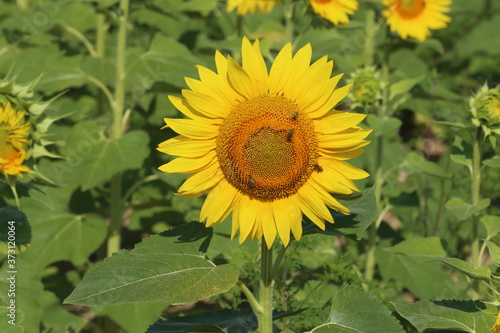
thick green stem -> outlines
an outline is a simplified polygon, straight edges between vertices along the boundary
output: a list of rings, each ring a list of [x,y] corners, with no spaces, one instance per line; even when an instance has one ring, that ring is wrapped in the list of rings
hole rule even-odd
[[[273,270],[272,257],[272,248],[268,249],[266,242],[262,239],[261,246],[261,265],[260,288],[260,305],[262,308],[262,312],[258,316],[258,321],[259,333],[272,333],[272,315],[273,307],[272,303],[273,283],[273,278],[272,274]]]
[[[19,198],[17,191],[16,184],[16,177],[14,176],[5,175],[6,179],[7,182],[10,188],[15,200],[17,208],[20,210],[21,210],[21,208]]]
[[[479,134],[475,140],[473,148],[473,157],[471,175],[472,173],[472,205],[476,205],[480,202],[481,162],[480,141]],[[472,262],[475,268],[481,264],[479,254],[479,237],[478,233],[479,225],[479,217],[478,212],[472,216],[472,231],[471,235],[472,239],[471,246]]]
[[[294,1],[288,1],[287,6],[285,10],[285,33],[287,37],[288,42],[293,43],[294,37],[294,17],[295,5]]]
[[[115,95],[113,109],[113,139],[117,140],[121,138],[123,131],[123,126],[122,119],[124,110],[125,98],[125,77],[126,73],[125,68],[127,25],[129,6],[129,0],[120,0],[120,11],[117,47],[116,62]],[[107,244],[107,255],[109,256],[120,249],[122,217],[123,211],[122,188],[121,190],[122,176],[120,172],[112,177],[111,182],[111,219]]]

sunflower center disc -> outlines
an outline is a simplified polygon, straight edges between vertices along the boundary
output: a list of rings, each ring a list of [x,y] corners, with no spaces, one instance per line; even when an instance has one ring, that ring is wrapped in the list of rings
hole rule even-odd
[[[399,6],[397,6],[397,9],[401,16],[405,17],[406,18],[413,18],[418,16],[424,10],[425,6],[425,2],[422,0],[399,0]]]
[[[298,110],[297,105],[283,96],[262,96],[245,101],[235,106],[221,126],[217,140],[216,151],[219,162],[226,179],[235,187],[242,192],[261,201],[270,201],[287,197],[296,193],[300,187],[304,184],[315,169],[318,157],[318,144],[313,121]]]

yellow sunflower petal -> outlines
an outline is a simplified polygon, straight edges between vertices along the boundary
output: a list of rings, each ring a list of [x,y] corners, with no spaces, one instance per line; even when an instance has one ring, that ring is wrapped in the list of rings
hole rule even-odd
[[[292,64],[291,62],[292,56],[292,48],[290,43],[287,43],[279,53],[276,58],[271,68],[269,76],[269,92],[278,95],[280,95],[284,87],[288,81],[290,77],[291,68]]]
[[[211,150],[215,149],[215,139],[201,140],[194,140],[184,136],[179,135],[173,138],[163,142],[159,144],[158,148],[157,148],[160,152],[171,155],[192,158],[200,157],[205,155]]]
[[[190,119],[182,119],[164,118],[166,124],[176,132],[181,135],[185,136],[192,139],[212,139],[216,137],[218,133],[218,127],[214,125]]]
[[[215,158],[215,151],[209,151],[204,157],[200,158],[189,158],[179,157],[159,167],[159,170],[170,173],[191,173],[199,171],[206,168]]]
[[[232,209],[237,195],[237,190],[226,181],[222,180],[210,191],[204,203],[200,212],[200,222],[207,220],[205,226],[210,227],[219,223],[226,218]]]
[[[258,94],[262,95],[267,93],[268,81],[268,75],[266,65],[260,51],[260,45],[258,39],[252,46],[248,39],[244,36],[242,46],[242,67],[249,76],[253,78],[253,83],[258,91]]]
[[[262,205],[262,209],[260,210],[261,218],[261,223],[265,240],[268,247],[270,249],[276,237],[277,232],[276,225],[273,213],[273,207],[272,207],[274,203],[269,203],[267,202]]]
[[[258,91],[247,72],[230,57],[228,59],[228,78],[229,82],[235,91],[236,91],[240,94],[247,99],[249,99],[252,97],[259,96]]]

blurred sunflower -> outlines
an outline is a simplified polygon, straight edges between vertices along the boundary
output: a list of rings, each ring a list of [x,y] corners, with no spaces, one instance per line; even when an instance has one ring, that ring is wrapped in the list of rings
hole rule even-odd
[[[348,14],[353,14],[358,8],[358,2],[355,0],[308,0],[315,13],[325,18],[331,22],[336,25],[349,22]]]
[[[183,98],[170,96],[171,103],[189,119],[164,118],[167,125],[180,135],[160,144],[157,150],[179,157],[159,168],[163,172],[191,174],[179,189],[180,195],[193,197],[208,193],[200,213],[200,221],[206,221],[208,227],[218,224],[232,212],[232,238],[239,228],[239,240],[264,238],[270,248],[277,234],[286,246],[290,241],[290,231],[297,240],[302,236],[302,213],[323,230],[326,222],[334,222],[328,207],[348,215],[349,210],[338,202],[330,193],[346,195],[359,190],[351,180],[366,178],[369,174],[343,161],[358,156],[363,152],[362,147],[369,143],[363,139],[371,132],[356,126],[366,115],[332,110],[346,95],[351,85],[336,88],[342,74],[330,78],[333,66],[326,56],[311,64],[312,49],[309,43],[292,57],[291,44],[287,44],[278,54],[269,72],[263,59],[258,40],[253,45],[244,37],[242,45],[242,67],[229,56],[225,58],[219,51],[215,56],[217,73],[198,65],[200,80],[185,78],[189,88],[182,91]]]
[[[0,104],[0,171],[5,174],[8,175],[22,176],[21,172],[27,172],[31,171],[27,166],[23,165],[27,155],[25,148],[29,142],[30,123],[24,121],[25,115],[23,111],[15,111],[10,103],[8,102]]]
[[[494,331],[496,333],[500,333],[500,313],[499,311],[496,317],[496,320],[493,326],[489,331]]]
[[[390,27],[391,31],[395,31],[404,39],[411,36],[421,42],[431,35],[429,29],[444,29],[451,20],[451,18],[443,14],[449,11],[451,0],[382,0],[386,8],[381,14],[387,18],[387,22]]]
[[[274,0],[227,0],[227,11],[230,12],[237,8],[237,14],[241,16],[250,13],[254,13],[257,9],[261,13],[267,12],[271,11],[274,6],[281,2]]]

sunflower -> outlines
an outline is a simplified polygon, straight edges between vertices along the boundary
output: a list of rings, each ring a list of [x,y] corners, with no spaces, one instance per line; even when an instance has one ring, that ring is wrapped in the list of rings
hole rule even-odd
[[[496,333],[500,333],[500,312],[498,312],[496,319],[496,320],[493,326],[489,331],[494,331]]]
[[[449,11],[449,6],[452,0],[383,0],[384,5],[386,5],[386,9],[381,14],[387,18],[387,22],[390,27],[391,31],[396,31],[404,39],[411,36],[421,42],[431,35],[429,29],[444,29],[451,20],[451,18],[443,14]]]
[[[27,155],[25,148],[29,142],[29,138],[30,124],[24,121],[25,115],[23,111],[18,111],[16,112],[10,103],[8,102],[0,105],[0,171],[8,175],[18,175],[22,176],[21,172],[27,172],[31,171],[27,166],[23,165]]]
[[[267,12],[271,11],[274,6],[280,3],[279,1],[271,0],[227,0],[227,11],[230,12],[237,8],[237,14],[242,16],[248,13],[254,13],[257,9],[261,13]]]
[[[358,8],[358,2],[355,0],[308,0],[315,13],[325,18],[330,21],[336,25],[349,22],[348,14],[353,14]]]
[[[362,147],[369,143],[363,139],[371,132],[356,126],[366,115],[332,110],[347,94],[350,85],[336,88],[342,74],[330,78],[333,66],[326,56],[311,64],[312,49],[308,43],[292,57],[291,44],[287,44],[278,54],[269,72],[262,56],[258,39],[253,45],[244,37],[242,45],[242,66],[217,51],[215,57],[217,73],[198,65],[200,80],[185,78],[189,88],[182,91],[183,98],[169,97],[174,106],[190,119],[165,119],[166,125],[180,135],[159,144],[158,151],[179,157],[159,168],[163,172],[191,174],[179,189],[179,195],[196,196],[209,193],[200,211],[200,221],[206,221],[208,227],[218,224],[232,212],[232,237],[239,231],[239,240],[264,238],[270,248],[278,233],[285,246],[290,242],[290,231],[297,240],[302,236],[302,212],[324,231],[326,221],[334,223],[328,207],[348,215],[349,211],[329,193],[347,195],[359,190],[352,180],[368,177],[366,172],[352,166],[344,161],[363,153]]]

